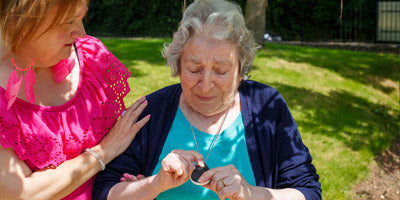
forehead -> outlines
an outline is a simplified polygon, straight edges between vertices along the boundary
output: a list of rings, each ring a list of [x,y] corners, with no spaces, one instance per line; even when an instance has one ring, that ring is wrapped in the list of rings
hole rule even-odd
[[[199,35],[195,35],[186,43],[183,49],[183,53],[182,58],[185,60],[191,60],[198,61],[211,58],[217,62],[222,62],[226,60],[230,60],[234,61],[238,59],[238,55],[237,46],[228,41],[212,39],[211,37],[207,36]]]
[[[77,17],[86,14],[86,13],[88,9],[88,1],[86,0],[82,0],[78,1],[74,1],[73,3],[62,3],[60,2],[55,5],[44,19],[44,22],[48,23],[49,25],[52,24],[71,18]]]
[[[88,9],[88,1],[86,0],[81,0],[79,1],[78,1],[74,4],[66,4],[68,5],[63,4],[59,4],[54,7],[51,11],[50,15],[53,15],[53,18],[51,17],[47,17],[54,20],[58,19],[54,17],[60,15],[59,19],[62,21],[70,18],[74,18],[86,14],[86,13]]]

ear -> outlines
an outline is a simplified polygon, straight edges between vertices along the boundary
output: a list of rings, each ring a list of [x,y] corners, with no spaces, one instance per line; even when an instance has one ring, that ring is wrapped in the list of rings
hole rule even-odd
[[[174,69],[177,71],[175,71],[177,76],[180,76],[181,74],[181,70],[182,72],[181,67],[181,60],[180,57],[177,61],[176,67],[178,68]]]

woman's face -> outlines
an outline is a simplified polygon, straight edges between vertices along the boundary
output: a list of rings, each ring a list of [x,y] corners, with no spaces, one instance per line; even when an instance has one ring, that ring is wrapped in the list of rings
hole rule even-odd
[[[180,59],[180,71],[179,75],[183,91],[183,94],[187,104],[196,111],[205,116],[212,116],[221,113],[227,109],[233,101],[236,94],[241,79],[239,73],[239,64],[237,47],[233,44],[227,41],[215,40],[203,35],[196,35],[184,46],[183,53]]]
[[[43,33],[50,25],[57,14],[57,9],[55,8],[52,9],[47,17],[45,18],[33,40],[28,44],[24,50],[25,55],[31,59],[33,57],[35,60],[35,67],[47,67],[52,66],[59,62],[60,60],[68,58],[71,54],[72,46],[77,37],[84,37],[86,33],[85,32],[84,27],[82,21],[87,11],[87,5],[85,1],[83,1],[72,17],[67,19],[63,19],[60,24],[55,25],[55,26],[43,34]]]

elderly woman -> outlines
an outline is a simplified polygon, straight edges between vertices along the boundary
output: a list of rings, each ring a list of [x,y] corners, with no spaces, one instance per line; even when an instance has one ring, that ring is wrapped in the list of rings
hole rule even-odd
[[[107,166],[106,170],[99,173],[94,188],[94,199],[228,199],[321,199],[320,183],[307,148],[302,142],[299,132],[284,100],[275,89],[257,82],[246,80],[256,51],[256,45],[252,36],[246,28],[242,14],[238,6],[223,0],[197,0],[186,9],[183,18],[171,44],[165,48],[163,53],[172,69],[174,75],[179,76],[181,82],[155,92],[147,96],[149,104],[142,115],[152,114],[152,118],[140,131],[129,148]],[[143,174],[146,178],[135,181],[119,182],[124,173],[135,175]]]
[[[0,199],[83,199],[90,199],[95,174],[105,167],[104,165],[123,152],[129,145],[140,128],[148,121],[147,117],[136,123],[136,119],[147,104],[144,98],[138,101],[126,111],[124,118],[117,120],[125,108],[123,98],[129,90],[127,79],[130,75],[129,71],[110,53],[98,39],[86,36],[82,21],[87,11],[88,0],[8,0],[0,2],[0,172]]]

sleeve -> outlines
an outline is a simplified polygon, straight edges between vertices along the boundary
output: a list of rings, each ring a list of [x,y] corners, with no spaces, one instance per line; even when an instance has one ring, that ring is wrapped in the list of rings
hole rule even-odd
[[[307,148],[303,143],[295,121],[294,120],[283,98],[279,95],[274,107],[279,109],[277,116],[276,126],[276,135],[278,143],[277,147],[279,152],[278,159],[278,179],[277,188],[294,188],[302,192],[307,200],[321,199],[321,186],[319,182],[319,177],[316,172],[315,168],[312,164],[312,158]]]
[[[140,165],[140,158],[135,154],[137,148],[140,146],[139,141],[141,141],[139,133],[136,138],[131,144],[125,152],[116,158],[105,167],[107,168],[99,173],[95,181],[93,188],[92,198],[96,200],[106,200],[109,192],[112,187],[116,184],[120,182],[120,178],[122,177],[123,173],[128,173],[134,175],[143,174],[142,169]]]
[[[120,182],[120,178],[123,177],[123,173],[128,173],[134,175],[142,174],[147,175],[144,171],[145,154],[148,155],[147,149],[148,135],[149,130],[151,126],[151,119],[139,132],[128,148],[120,155],[107,164],[105,170],[99,172],[94,183],[93,188],[92,199],[97,200],[106,200],[108,196],[110,189],[116,184]],[[149,105],[142,113],[138,119],[145,117],[150,111]]]
[[[100,99],[98,100],[104,107],[104,116],[106,120],[105,123],[106,127],[111,127],[126,108],[123,99],[130,91],[128,79],[131,75],[129,71],[106,47],[101,41],[94,37],[90,36],[86,36],[83,38],[78,38],[75,42],[78,52],[80,65],[85,67],[82,73],[85,78],[85,83],[87,87],[91,89],[91,93],[95,94]]]

